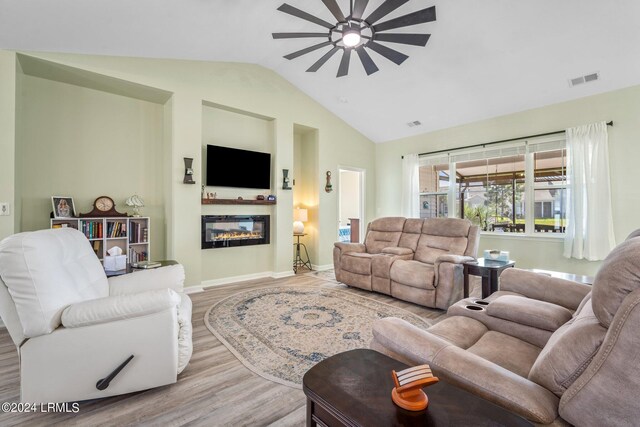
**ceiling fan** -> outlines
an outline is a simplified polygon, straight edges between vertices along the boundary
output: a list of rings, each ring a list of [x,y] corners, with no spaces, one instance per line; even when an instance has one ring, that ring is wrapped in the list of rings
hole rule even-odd
[[[401,33],[388,33],[384,31],[435,21],[436,17],[435,5],[430,7],[379,23],[377,22],[410,0],[386,0],[364,19],[363,15],[370,0],[350,0],[350,13],[346,17],[335,0],[321,0],[338,22],[333,24],[285,3],[280,6],[278,10],[326,28],[325,32],[306,32],[272,33],[273,39],[318,38],[326,38],[327,40],[284,56],[290,60],[326,47],[331,48],[309,68],[306,72],[315,72],[339,51],[343,51],[337,75],[339,77],[348,75],[351,53],[355,50],[367,74],[371,75],[379,70],[366,49],[372,50],[398,65],[408,59],[407,55],[379,43],[384,42],[397,43],[425,47],[431,34]]]

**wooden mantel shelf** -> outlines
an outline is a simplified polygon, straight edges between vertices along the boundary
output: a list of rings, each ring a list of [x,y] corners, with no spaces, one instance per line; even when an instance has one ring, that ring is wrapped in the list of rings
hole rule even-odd
[[[202,204],[205,205],[275,205],[276,201],[263,200],[247,199],[240,200],[238,199],[222,199],[216,198],[218,199],[202,199]]]

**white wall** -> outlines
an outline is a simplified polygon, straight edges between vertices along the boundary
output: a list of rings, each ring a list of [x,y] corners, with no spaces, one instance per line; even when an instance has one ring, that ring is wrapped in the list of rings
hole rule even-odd
[[[615,125],[609,128],[609,142],[611,173],[611,189],[615,235],[618,244],[633,230],[639,228],[638,211],[640,207],[640,169],[637,164],[640,157],[640,128],[638,120],[640,116],[640,85],[634,87],[522,112],[376,145],[376,191],[377,205],[376,216],[398,215],[400,211],[401,156],[405,154],[427,152],[554,131],[589,123],[613,120]],[[562,240],[546,237],[535,240],[519,237],[482,235],[479,249],[491,248],[509,250],[518,267],[529,268],[543,268],[583,274],[594,274],[601,263],[562,258]]]

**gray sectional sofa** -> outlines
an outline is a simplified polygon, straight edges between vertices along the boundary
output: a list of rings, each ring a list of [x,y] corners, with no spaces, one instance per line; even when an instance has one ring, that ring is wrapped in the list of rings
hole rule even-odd
[[[479,229],[468,220],[451,218],[418,219],[399,217],[383,217],[369,223],[364,244],[335,242],[333,256],[336,279],[349,286],[390,295],[396,298],[433,308],[445,309],[463,297],[463,269],[462,262],[475,259],[479,241]]]

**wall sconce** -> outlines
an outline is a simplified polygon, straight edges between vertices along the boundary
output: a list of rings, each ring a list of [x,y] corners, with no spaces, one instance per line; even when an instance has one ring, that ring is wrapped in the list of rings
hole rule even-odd
[[[283,169],[283,180],[282,189],[285,190],[290,190],[293,188],[289,186],[289,176],[288,178],[289,170],[287,169]]]
[[[325,192],[329,193],[333,191],[333,188],[331,182],[331,171],[327,171],[326,174],[326,179]]]
[[[193,158],[184,158],[185,168],[185,174],[184,176],[183,183],[188,184],[195,184],[195,182],[193,179],[193,170],[192,166],[193,162]]]

